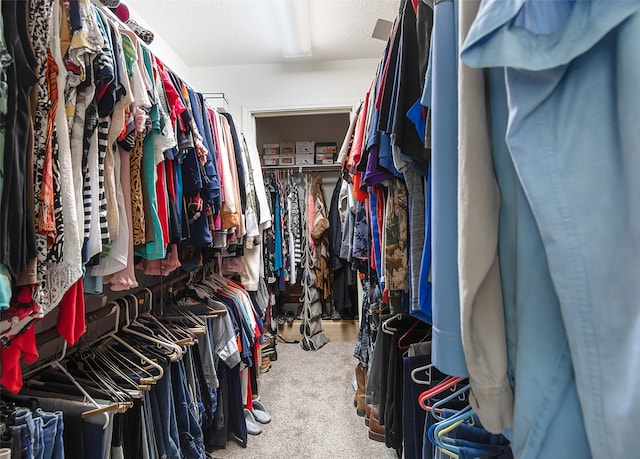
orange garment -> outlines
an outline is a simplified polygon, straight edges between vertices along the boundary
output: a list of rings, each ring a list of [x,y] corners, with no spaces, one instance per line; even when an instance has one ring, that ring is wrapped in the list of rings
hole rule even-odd
[[[57,235],[55,216],[54,189],[53,164],[53,136],[55,129],[54,125],[58,101],[58,89],[57,85],[58,67],[50,50],[47,55],[46,66],[46,77],[49,96],[50,108],[46,134],[45,155],[40,198],[40,208],[38,219],[37,231],[47,237],[48,242],[48,246],[52,245]]]
[[[360,112],[354,133],[354,139],[347,163],[347,167],[350,172],[353,185],[353,190],[354,196],[358,201],[363,202],[367,199],[368,193],[360,189],[360,185],[363,177],[363,172],[355,170],[357,165],[360,162],[362,155],[366,128],[369,111],[369,102],[373,84],[373,80],[366,94],[362,108]]]

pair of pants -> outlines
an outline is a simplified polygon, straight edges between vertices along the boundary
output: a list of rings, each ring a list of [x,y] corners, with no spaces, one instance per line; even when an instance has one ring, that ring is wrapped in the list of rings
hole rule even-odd
[[[64,456],[64,445],[62,436],[64,427],[62,412],[58,411],[50,413],[46,412],[39,408],[33,413],[29,410],[25,408],[19,408],[16,413],[14,423],[11,427],[13,434],[13,442],[14,456],[21,457],[32,457],[36,459],[62,459]]]
[[[421,408],[418,403],[418,397],[425,387],[414,382],[411,377],[411,374],[414,369],[428,365],[432,359],[429,354],[406,357],[403,358],[403,370],[404,374],[403,385],[403,427],[404,457],[407,459],[422,459],[423,440],[422,438],[426,415],[426,411]]]
[[[46,412],[38,407],[33,414],[34,420],[42,422],[41,449],[41,455],[42,459],[64,459],[64,445],[63,436],[64,426],[63,415],[61,411],[50,412]]]
[[[172,364],[171,369],[173,385],[174,405],[181,447],[183,456],[188,459],[198,459],[204,456],[204,442],[198,414],[197,401],[193,399],[187,385],[187,379],[184,362],[180,361]]]
[[[42,422],[36,422],[33,418],[31,411],[25,408],[20,408],[16,411],[13,425],[11,426],[12,436],[14,443],[14,457],[17,451],[18,457],[23,458],[40,457],[42,430]]]
[[[39,397],[39,403],[42,409],[49,411],[61,411],[63,415],[63,423],[64,427],[63,434],[64,455],[65,459],[84,458],[98,459],[105,457],[108,452],[113,430],[113,422],[114,416],[110,414],[103,414],[81,419],[81,413],[96,407],[91,404],[87,404],[80,401],[45,397]]]
[[[442,437],[443,441],[459,448],[457,452],[459,459],[471,459],[487,457],[498,459],[513,459],[513,455],[507,439],[502,435],[491,434],[476,423],[474,426],[463,424]],[[437,449],[436,458],[447,458],[447,456]]]
[[[155,433],[155,441],[159,457],[170,459],[181,459],[182,455],[180,445],[173,393],[171,367],[164,368],[164,375],[152,388],[150,392],[150,403],[152,410],[152,422]]]

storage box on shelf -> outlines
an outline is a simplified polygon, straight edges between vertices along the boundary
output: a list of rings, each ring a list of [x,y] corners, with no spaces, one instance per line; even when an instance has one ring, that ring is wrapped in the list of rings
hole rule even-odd
[[[323,165],[327,165],[334,164],[334,155],[332,154],[320,154],[316,153],[315,158],[315,164]]]
[[[313,165],[314,163],[314,154],[312,153],[304,153],[302,154],[296,154],[295,157],[295,164],[298,165]]]
[[[296,164],[295,158],[295,154],[281,154],[280,157],[280,166],[292,166],[292,165]]]
[[[283,154],[295,154],[295,143],[291,142],[282,142],[279,144],[280,148],[280,153]]]
[[[311,141],[303,141],[299,142],[295,142],[295,151],[296,155],[303,154],[309,154],[309,153],[313,154],[314,150],[315,142]]]
[[[315,154],[334,155],[337,153],[337,144],[334,142],[315,142]]]
[[[263,154],[266,155],[276,155],[280,154],[280,145],[278,144],[263,144]]]
[[[277,166],[280,164],[279,159],[280,159],[279,155],[263,155],[262,160],[262,164],[265,166]]]

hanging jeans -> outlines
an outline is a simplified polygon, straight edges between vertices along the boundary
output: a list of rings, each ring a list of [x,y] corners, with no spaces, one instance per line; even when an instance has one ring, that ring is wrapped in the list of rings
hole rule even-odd
[[[46,412],[39,408],[34,411],[33,417],[42,421],[42,459],[64,459],[64,454],[63,432],[64,426],[63,415],[61,411],[50,412]]]
[[[196,403],[192,398],[187,387],[187,379],[183,360],[172,364],[171,369],[172,377],[175,412],[180,440],[180,445],[183,456],[187,459],[198,459],[204,456],[204,450],[203,433],[198,418],[198,411]]]

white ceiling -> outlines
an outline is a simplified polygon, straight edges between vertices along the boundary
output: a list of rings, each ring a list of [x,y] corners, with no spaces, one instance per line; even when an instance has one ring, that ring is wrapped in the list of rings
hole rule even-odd
[[[283,59],[277,27],[270,0],[122,0],[131,7],[132,18],[146,24],[174,50],[189,67],[291,62],[291,59]],[[380,58],[386,42],[370,38],[378,17],[392,22],[397,14],[400,0],[310,0],[312,56],[295,60],[312,61],[371,58]]]

